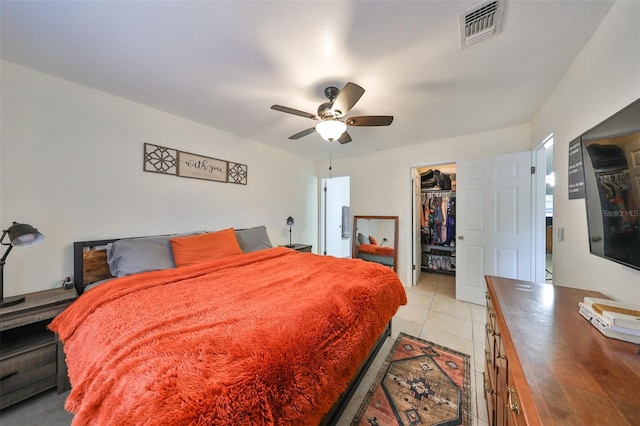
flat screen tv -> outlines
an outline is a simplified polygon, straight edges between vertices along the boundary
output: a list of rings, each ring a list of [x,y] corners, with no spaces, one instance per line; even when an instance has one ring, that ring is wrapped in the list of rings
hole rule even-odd
[[[585,133],[581,137],[584,177],[584,184],[590,253],[617,262],[640,271],[640,99]]]

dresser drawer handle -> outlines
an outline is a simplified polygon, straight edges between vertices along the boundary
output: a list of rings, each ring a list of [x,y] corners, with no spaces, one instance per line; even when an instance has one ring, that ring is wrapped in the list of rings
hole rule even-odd
[[[500,336],[500,333],[493,328],[491,326],[489,323],[486,323],[485,327],[486,333],[487,335],[494,336]]]
[[[484,386],[484,391],[485,395],[490,394],[496,394],[496,391],[493,390],[486,376],[484,378],[483,376]]]
[[[520,410],[515,389],[511,387],[508,387],[508,408],[512,411],[519,415],[520,414]]]
[[[5,375],[0,378],[0,381],[3,381],[8,379],[18,374],[18,371],[14,371],[14,372],[9,373]]]

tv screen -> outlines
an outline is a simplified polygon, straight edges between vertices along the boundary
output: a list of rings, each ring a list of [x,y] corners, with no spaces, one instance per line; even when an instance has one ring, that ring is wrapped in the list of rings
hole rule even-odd
[[[583,160],[584,182],[590,253],[640,270],[640,100],[637,101],[581,136]]]

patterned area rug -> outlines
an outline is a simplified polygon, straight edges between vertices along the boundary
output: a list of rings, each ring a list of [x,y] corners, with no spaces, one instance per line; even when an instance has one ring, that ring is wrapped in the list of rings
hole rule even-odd
[[[444,347],[406,334],[400,333],[382,368],[350,425],[379,426],[451,425],[471,425],[470,359],[468,355]]]

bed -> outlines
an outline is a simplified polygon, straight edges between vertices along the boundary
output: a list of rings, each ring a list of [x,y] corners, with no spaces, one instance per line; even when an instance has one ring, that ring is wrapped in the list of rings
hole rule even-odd
[[[300,252],[263,242],[248,248],[246,243],[217,258],[183,266],[184,256],[179,246],[171,246],[177,266],[128,274],[113,271],[113,246],[140,239],[110,239],[74,243],[74,283],[80,297],[50,324],[63,343],[72,388],[64,407],[74,414],[74,424],[334,424],[375,355],[390,332],[390,321],[400,305],[407,303],[404,288],[393,271],[383,266],[354,259],[342,259]],[[164,242],[202,238],[215,233],[154,237]],[[194,252],[197,257],[206,249],[199,245]],[[129,258],[120,256],[124,264]]]
[[[393,247],[380,245],[374,237],[358,233],[356,240],[356,257],[367,261],[379,263],[394,269],[395,251]]]

